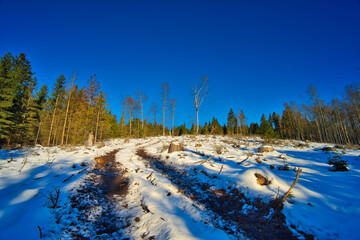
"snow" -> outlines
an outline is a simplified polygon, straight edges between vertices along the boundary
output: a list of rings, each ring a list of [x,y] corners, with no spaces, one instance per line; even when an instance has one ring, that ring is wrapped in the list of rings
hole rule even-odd
[[[308,143],[307,147],[295,148],[299,141],[281,141],[277,144],[264,144],[260,138],[248,138],[240,139],[218,136],[185,136],[181,137],[158,137],[143,139],[132,139],[126,143],[121,139],[108,140],[103,147],[43,147],[39,146],[8,151],[0,150],[0,239],[39,239],[39,227],[45,239],[70,239],[69,235],[64,235],[62,228],[69,225],[68,218],[59,218],[57,214],[62,209],[67,210],[71,209],[68,196],[82,185],[89,171],[95,164],[94,158],[101,156],[115,149],[121,149],[116,155],[116,160],[126,169],[129,180],[129,190],[125,198],[119,198],[113,210],[120,217],[131,219],[131,225],[118,232],[123,236],[135,239],[154,236],[158,239],[232,239],[237,238],[222,230],[221,225],[228,224],[225,220],[214,222],[214,213],[187,194],[183,192],[163,173],[154,168],[136,154],[137,149],[144,147],[148,153],[161,159],[180,171],[185,171],[194,182],[207,183],[212,191],[221,196],[222,192],[217,190],[233,187],[244,193],[247,198],[254,200],[260,197],[264,203],[284,194],[295,180],[297,168],[303,168],[299,180],[285,204],[282,211],[286,217],[286,224],[298,239],[305,239],[301,232],[314,235],[317,239],[360,239],[360,193],[360,151],[348,149],[334,153],[321,151],[320,148],[333,144]],[[337,154],[349,163],[349,172],[332,172],[327,160]],[[48,196],[57,188],[61,189],[58,207],[54,209],[49,208]],[[94,223],[104,211],[101,205],[93,205],[87,219]],[[172,142],[181,142],[185,151],[168,153],[165,148]],[[260,173],[271,181],[271,185],[261,186],[256,183],[255,173]],[[259,210],[247,201],[238,212],[246,214]],[[264,145],[268,145],[274,148],[273,152],[258,153],[257,149]],[[82,235],[95,239],[88,231],[84,230]],[[270,211],[262,216],[269,219],[274,212]],[[76,211],[71,211],[72,217],[72,221],[76,220]],[[289,167],[289,171],[279,170],[286,165]]]

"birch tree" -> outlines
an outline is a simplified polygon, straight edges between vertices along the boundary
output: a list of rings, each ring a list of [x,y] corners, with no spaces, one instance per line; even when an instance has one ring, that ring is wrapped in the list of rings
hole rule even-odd
[[[138,103],[139,103],[140,112],[141,116],[141,121],[142,131],[144,128],[144,103],[147,99],[147,96],[145,95],[146,94],[140,91],[138,91],[134,94],[136,94]]]
[[[178,99],[171,99],[169,100],[170,104],[169,105],[172,117],[172,135],[174,135],[175,131],[174,121],[175,119],[175,111],[177,100]]]
[[[163,136],[165,136],[165,130],[166,114],[166,110],[167,100],[169,92],[169,87],[167,83],[164,83],[162,86],[162,92],[161,97],[162,95],[163,109]]]
[[[199,132],[199,109],[207,93],[208,89],[207,85],[208,79],[208,77],[207,76],[203,76],[202,78],[201,76],[202,81],[200,85],[195,85],[192,91],[194,98],[194,102],[193,102],[196,112],[196,118],[197,122],[196,129],[196,134],[200,133]]]
[[[75,89],[74,87],[74,83],[76,79],[76,75],[74,72],[74,74],[71,85],[69,91],[67,102],[66,110],[65,115],[63,128],[62,132],[61,143],[62,146],[64,144],[65,132],[65,131],[67,124],[68,117],[69,113],[69,109],[72,96],[73,93]]]

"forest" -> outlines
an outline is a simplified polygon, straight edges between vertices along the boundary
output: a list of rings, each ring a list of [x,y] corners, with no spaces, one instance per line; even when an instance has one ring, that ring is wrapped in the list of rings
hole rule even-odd
[[[176,105],[179,104],[176,99],[169,99],[168,94],[170,87],[167,83],[163,83],[161,87],[162,103],[153,102],[148,110],[153,117],[149,119],[144,117],[144,102],[148,100],[146,94],[139,91],[121,99],[122,113],[119,119],[111,112],[107,103],[106,94],[100,90],[100,82],[95,74],[90,77],[85,86],[78,86],[76,72],[69,80],[62,74],[57,78],[52,87],[46,85],[38,86],[37,81],[30,62],[23,52],[17,56],[8,53],[1,57],[0,68],[0,145],[4,148],[12,148],[22,146],[39,144],[45,146],[68,145],[78,145],[90,141],[94,143],[110,138],[138,138],[152,136],[170,135],[177,136],[188,134],[215,135],[257,135],[270,139],[274,138],[304,140],[351,145],[360,143],[360,86],[358,82],[346,86],[342,96],[327,102],[319,97],[314,86],[310,85],[307,91],[311,104],[301,104],[294,102],[284,103],[284,111],[280,113],[273,112],[268,115],[262,114],[260,123],[248,123],[242,109],[237,112],[230,108],[227,118],[227,123],[221,126],[216,117],[200,126],[198,119],[199,109],[207,93],[207,76],[202,77],[202,84],[193,88],[194,108],[198,120],[189,129],[185,123],[179,126],[174,126],[174,120],[176,116]],[[162,114],[162,123],[157,123],[157,117]],[[237,107],[242,103],[236,103]]]

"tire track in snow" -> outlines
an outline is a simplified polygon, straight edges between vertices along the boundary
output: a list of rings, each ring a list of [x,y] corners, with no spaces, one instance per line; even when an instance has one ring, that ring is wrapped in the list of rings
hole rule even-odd
[[[61,238],[68,239],[128,239],[122,231],[131,225],[132,219],[128,216],[121,213],[122,209],[120,203],[122,203],[128,192],[129,183],[128,179],[125,175],[127,171],[122,168],[121,164],[115,161],[116,153],[121,149],[117,149],[101,157],[95,159],[97,162],[96,166],[88,173],[79,188],[73,189],[73,193],[69,197],[70,201],[69,206],[59,222],[63,225]]]
[[[276,211],[270,220],[266,219],[265,217],[273,206],[279,204],[276,201],[265,204],[259,199],[253,202],[237,189],[229,187],[228,189],[212,189],[207,182],[201,182],[196,179],[187,172],[176,168],[160,158],[148,154],[144,148],[138,148],[137,154],[147,162],[153,170],[160,173],[169,179],[172,183],[178,187],[181,192],[200,204],[205,207],[205,211],[212,215],[212,221],[214,226],[238,238],[244,238],[244,235],[250,238],[270,240],[277,239],[297,239],[285,225],[285,217],[280,211]],[[247,205],[256,210],[250,210],[246,213],[242,212]],[[193,174],[203,174],[212,177],[201,171]],[[312,236],[304,234],[305,238],[311,239]]]

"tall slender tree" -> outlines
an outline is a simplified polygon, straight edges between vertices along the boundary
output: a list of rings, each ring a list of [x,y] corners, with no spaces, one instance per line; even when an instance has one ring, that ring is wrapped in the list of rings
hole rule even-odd
[[[169,87],[167,83],[163,83],[162,88],[162,92],[161,97],[162,95],[163,109],[163,136],[165,136],[166,114],[166,107],[168,99],[169,91]]]
[[[207,84],[208,80],[208,76],[204,76],[200,78],[202,79],[200,86],[196,85],[195,85],[192,91],[193,93],[194,101],[193,103],[195,107],[196,113],[196,118],[197,122],[196,127],[196,134],[200,133],[199,132],[199,109],[202,104],[205,97],[207,93],[208,89]]]

